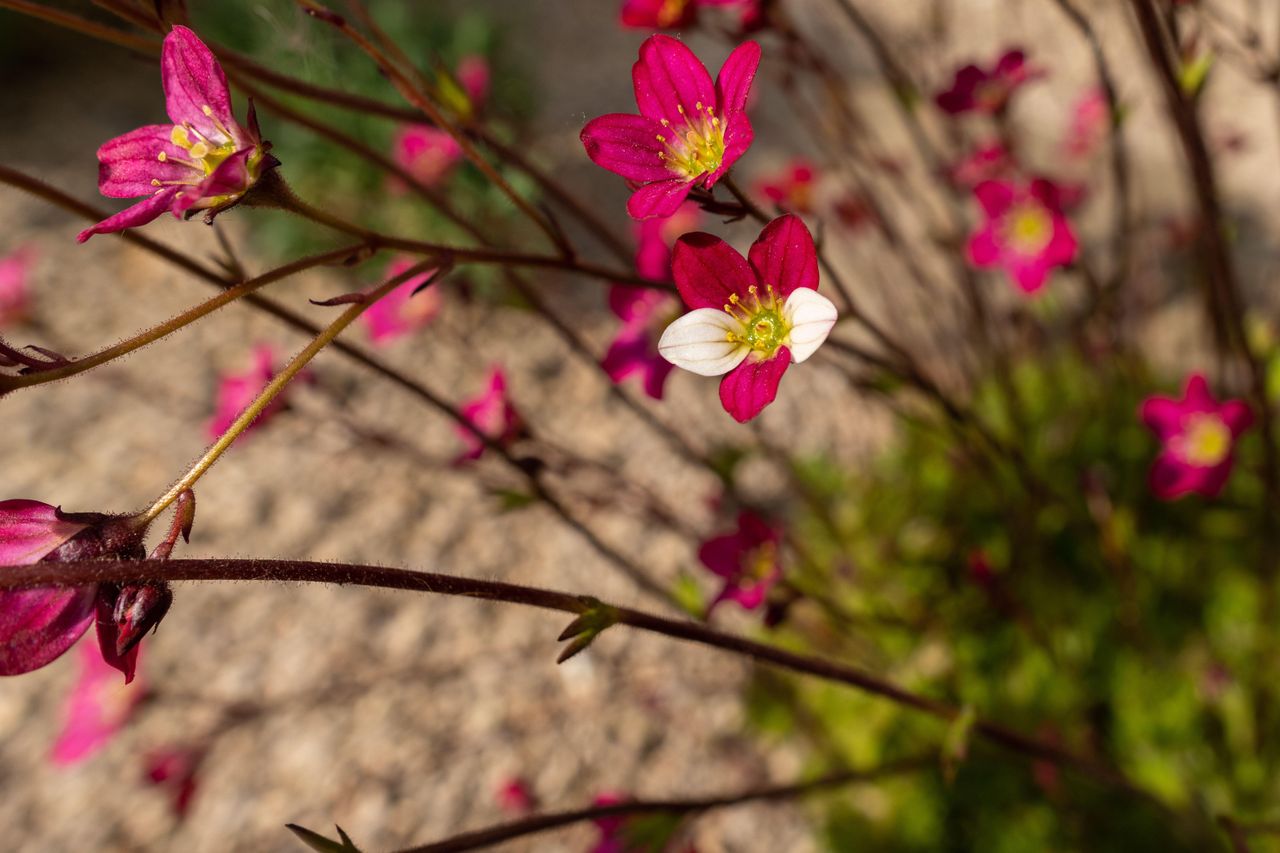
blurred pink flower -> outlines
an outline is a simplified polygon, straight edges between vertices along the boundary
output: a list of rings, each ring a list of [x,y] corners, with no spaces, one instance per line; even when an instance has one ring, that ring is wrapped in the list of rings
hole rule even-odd
[[[488,98],[491,84],[491,70],[488,60],[483,55],[469,54],[460,59],[456,68],[455,75],[458,81],[469,100],[473,111],[478,111],[482,109]]]
[[[583,129],[580,138],[592,162],[619,175],[636,187],[628,203],[628,211],[635,220],[674,215],[695,186],[710,189],[749,148],[754,134],[744,109],[760,58],[760,47],[754,42],[744,42],[729,55],[714,84],[706,68],[685,44],[664,35],[653,35],[642,44],[632,75],[639,114],[609,114],[592,119]]]
[[[166,790],[172,798],[172,807],[177,817],[182,820],[189,812],[197,787],[197,772],[205,754],[202,748],[179,746],[170,746],[151,751],[144,759],[144,779],[148,783]]]
[[[393,138],[393,160],[424,186],[433,187],[443,182],[463,156],[461,147],[455,139],[445,131],[426,125],[405,125],[398,129]]]
[[[768,199],[782,211],[805,215],[812,213],[814,209],[814,191],[816,180],[815,171],[809,162],[801,158],[796,158],[786,167],[776,174],[762,178],[756,184],[757,191]]]
[[[518,777],[511,777],[502,783],[497,792],[497,799],[499,807],[505,812],[515,815],[524,815],[533,811],[536,806],[536,798],[525,779]]]
[[[757,609],[764,603],[770,589],[780,580],[782,573],[779,551],[781,533],[753,511],[744,511],[739,514],[736,531],[715,537],[703,543],[699,551],[699,559],[707,569],[723,579],[724,587],[707,609],[708,614],[723,601],[731,600],[748,610]]]
[[[701,7],[713,6],[755,5],[754,2],[741,0],[624,0],[621,10],[621,21],[623,26],[642,29],[670,29],[687,27],[693,24]]]
[[[517,411],[507,395],[506,375],[500,366],[495,366],[490,369],[487,387],[483,393],[463,403],[460,407],[460,414],[481,433],[499,444],[505,444],[515,441],[523,431],[523,424]],[[455,460],[460,463],[480,458],[487,446],[469,430],[458,425],[457,432],[467,449]]]
[[[1012,94],[1025,83],[1042,76],[1043,72],[1028,65],[1023,50],[1014,49],[1001,56],[990,70],[971,64],[962,67],[956,71],[952,86],[935,97],[935,103],[946,113],[954,115],[970,112],[992,115],[1003,112],[1007,107]]]
[[[662,331],[675,317],[679,309],[676,298],[655,290],[614,284],[609,293],[609,307],[623,323],[602,361],[602,367],[616,384],[637,373],[642,377],[646,394],[654,399],[662,399],[666,378],[674,367],[658,353],[658,339]],[[671,276],[671,245],[676,237],[695,226],[699,215],[696,206],[686,202],[672,217],[649,219],[638,223],[637,271],[642,277],[654,280],[668,280]]]
[[[0,257],[0,327],[8,326],[26,319],[30,310],[29,278],[37,256],[34,245],[27,244],[19,247],[4,257]]]
[[[1111,120],[1110,107],[1104,91],[1097,86],[1086,91],[1076,102],[1072,110],[1071,122],[1063,142],[1063,151],[1069,159],[1084,159],[1093,154],[1105,138]]]
[[[811,234],[801,219],[789,213],[770,222],[750,249],[748,260],[715,235],[699,232],[683,235],[676,243],[671,266],[678,291],[690,310],[667,327],[658,343],[661,356],[677,366],[703,376],[722,376],[719,395],[724,409],[739,422],[750,421],[775,399],[781,379],[790,364],[806,361],[826,339],[838,316],[834,305],[817,291],[819,280],[816,250]]]
[[[1141,419],[1162,442],[1162,448],[1152,466],[1149,481],[1153,493],[1160,499],[1172,500],[1190,493],[1197,493],[1210,498],[1218,496],[1229,477],[1234,461],[1234,443],[1253,423],[1253,413],[1246,401],[1235,399],[1219,402],[1214,399],[1203,376],[1197,373],[1188,378],[1182,398],[1177,399],[1155,395],[1145,399],[1140,410]]]
[[[967,247],[968,258],[973,265],[980,268],[1001,267],[1024,293],[1034,293],[1042,287],[1052,269],[1069,264],[1076,258],[1078,244],[1070,224],[1062,212],[1058,187],[1046,180],[1034,180],[1028,185],[1006,181],[986,181],[975,187],[974,194],[985,214],[985,222],[969,239]]]
[[[0,675],[18,675],[45,666],[66,652],[87,630],[94,618],[97,587],[93,585],[79,588],[42,588],[0,591]],[[90,525],[68,519],[56,507],[33,500],[16,499],[0,501],[0,565],[30,565],[39,562]]]
[[[245,372],[224,374],[219,380],[216,395],[215,412],[207,424],[206,433],[212,440],[220,437],[273,379],[276,375],[274,349],[268,344],[258,344],[253,351],[253,365]],[[259,428],[286,407],[286,391],[276,397],[245,432]]]
[[[51,759],[55,764],[70,765],[86,759],[103,747],[127,722],[146,691],[141,681],[121,684],[114,668],[104,661],[99,649],[94,643],[84,642],[78,645],[79,674],[67,699],[63,728],[51,752]]]
[[[998,141],[992,141],[974,148],[967,156],[949,168],[949,177],[954,184],[970,190],[983,182],[1007,177],[1015,166],[1013,158],[1003,144]]]
[[[176,24],[164,39],[161,56],[162,81],[171,125],[147,125],[104,143],[98,150],[100,193],[113,198],[148,198],[78,234],[77,240],[82,243],[95,234],[115,232],[149,223],[167,210],[180,218],[195,210],[209,210],[208,218],[236,203],[266,172],[278,164],[261,136],[252,104],[249,109],[247,129],[236,122],[225,75],[213,54],[190,29]]]
[[[415,295],[414,291],[428,281],[436,271],[429,270],[407,280],[368,308],[361,317],[373,344],[384,344],[425,326],[434,320],[440,312],[443,302],[443,296],[438,283]],[[402,274],[418,261],[404,257],[397,257],[388,264],[384,278],[388,280]]]

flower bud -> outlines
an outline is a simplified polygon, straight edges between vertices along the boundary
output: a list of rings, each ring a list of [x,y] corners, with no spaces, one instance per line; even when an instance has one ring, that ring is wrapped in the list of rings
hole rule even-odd
[[[157,627],[170,608],[173,598],[169,585],[163,581],[124,585],[114,601],[113,621],[117,629],[115,646],[117,654],[124,655],[137,645],[147,632]]]

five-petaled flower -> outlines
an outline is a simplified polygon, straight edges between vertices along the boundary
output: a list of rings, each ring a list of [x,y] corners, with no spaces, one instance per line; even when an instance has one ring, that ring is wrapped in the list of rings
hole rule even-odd
[[[708,614],[723,601],[731,600],[748,610],[758,609],[764,603],[771,588],[780,580],[782,573],[779,551],[782,533],[751,510],[739,513],[736,531],[715,537],[703,543],[699,550],[699,558],[706,568],[724,580],[724,587],[707,608]]]
[[[161,56],[161,70],[167,110],[173,125],[147,125],[104,143],[98,150],[100,192],[112,198],[147,198],[80,233],[78,241],[83,242],[95,234],[115,232],[149,223],[167,210],[179,218],[198,210],[207,210],[207,220],[238,202],[277,161],[269,154],[270,144],[262,141],[252,104],[249,108],[247,127],[241,126],[233,116],[230,92],[223,70],[212,53],[189,28],[175,25],[164,40]]]
[[[1001,267],[1024,293],[1034,293],[1042,287],[1053,268],[1070,264],[1076,257],[1078,245],[1070,223],[1062,211],[1061,190],[1049,181],[1038,179],[1026,185],[1009,181],[986,181],[975,187],[974,194],[985,214],[985,222],[969,239],[967,249],[969,260],[979,268]]]
[[[790,364],[806,361],[826,339],[838,316],[835,306],[817,291],[819,278],[815,244],[805,224],[793,214],[769,222],[745,258],[718,237],[697,231],[678,239],[673,255],[673,273],[678,290],[690,311],[668,326],[658,345],[662,356],[677,366],[704,376],[724,375],[719,394],[725,410],[741,423],[752,419],[774,400],[781,379]]]
[[[1163,446],[1151,468],[1149,482],[1154,495],[1165,500],[1173,500],[1191,492],[1212,498],[1219,494],[1229,477],[1234,461],[1234,445],[1239,436],[1253,424],[1253,412],[1246,402],[1236,399],[1219,402],[1213,398],[1203,375],[1193,374],[1188,379],[1181,399],[1158,396],[1149,397],[1142,404],[1140,414],[1143,421],[1161,441]]]
[[[601,366],[616,384],[633,375],[642,377],[645,393],[653,399],[662,400],[665,382],[673,367],[658,351],[658,339],[662,331],[680,312],[676,298],[657,290],[614,284],[609,293],[609,308],[623,323],[601,362]],[[645,220],[637,224],[638,240],[636,267],[639,276],[653,280],[668,280],[671,275],[671,245],[678,236],[694,226],[698,217],[697,207],[686,202],[672,217]]]
[[[465,451],[457,457],[456,462],[463,463],[481,458],[486,446],[476,432],[501,445],[512,443],[523,433],[523,423],[507,393],[506,375],[501,367],[495,366],[490,369],[487,386],[483,393],[464,402],[460,407],[460,413],[474,429],[458,425],[457,432],[466,447]]]
[[[0,328],[26,319],[30,309],[30,302],[28,280],[37,255],[33,245],[25,245],[16,249],[4,257],[0,257]]]
[[[672,216],[696,185],[710,189],[749,148],[754,134],[744,108],[759,61],[761,48],[752,41],[738,46],[727,58],[714,85],[708,71],[687,46],[672,38],[656,34],[641,44],[639,60],[633,67],[633,82],[640,115],[610,114],[595,118],[585,126],[580,136],[590,159],[637,186],[627,205],[633,219]]]
[[[144,695],[144,689],[140,681],[129,684],[120,682],[115,669],[106,662],[93,643],[83,642],[78,645],[79,673],[67,700],[63,728],[49,756],[54,764],[69,765],[85,760],[104,746],[121,730]]]
[[[418,329],[432,322],[441,310],[443,297],[438,286],[433,286],[415,294],[416,290],[430,280],[437,271],[429,270],[407,280],[373,304],[361,316],[371,341],[376,344],[384,344]],[[417,262],[406,257],[397,257],[388,264],[385,275],[388,280],[404,273]]]
[[[1027,62],[1023,51],[1014,49],[1001,56],[990,70],[971,64],[962,67],[956,71],[952,86],[935,97],[935,102],[944,112],[954,115],[969,112],[976,112],[989,115],[1001,113],[1005,110],[1014,91],[1025,83],[1042,75],[1041,71],[1030,66]]]

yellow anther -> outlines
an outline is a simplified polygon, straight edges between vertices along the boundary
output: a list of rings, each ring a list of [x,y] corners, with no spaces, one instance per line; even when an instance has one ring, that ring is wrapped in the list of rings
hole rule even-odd
[[[656,137],[657,141],[665,143],[667,138],[663,135],[660,134],[656,135]]]
[[[670,127],[670,121],[665,118],[660,119],[660,124],[664,127]]]
[[[157,155],[157,159],[161,162],[165,162],[168,158],[167,152],[162,151]]]
[[[677,107],[678,112],[682,115],[684,116],[685,112],[683,105],[678,104]]]
[[[696,110],[700,111],[704,108],[702,103],[701,101],[697,101],[695,106]]]
[[[198,159],[202,159],[210,153],[210,147],[204,142],[198,142],[190,146],[189,150],[192,156]]]
[[[174,126],[170,135],[170,141],[177,146],[185,148],[189,148],[191,144],[190,136],[185,128],[181,126]]]
[[[150,182],[152,186],[158,187],[162,186],[161,182],[157,179],[152,178],[151,182]]]

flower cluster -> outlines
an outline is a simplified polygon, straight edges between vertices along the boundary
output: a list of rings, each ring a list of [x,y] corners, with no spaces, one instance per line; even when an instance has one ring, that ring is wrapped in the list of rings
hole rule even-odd
[[[1206,379],[1198,373],[1188,377],[1181,400],[1154,395],[1143,402],[1140,413],[1143,422],[1160,440],[1163,446],[1151,469],[1150,484],[1153,493],[1161,499],[1172,500],[1193,493],[1212,498],[1220,493],[1230,475],[1234,460],[1234,445],[1239,436],[1252,425],[1254,416],[1250,407],[1242,400],[1217,401],[1210,393]]]
[[[1004,112],[1008,107],[1011,97],[1018,88],[1043,75],[1040,71],[1029,64],[1022,49],[1014,49],[1003,54],[989,69],[973,64],[966,65],[957,70],[950,88],[937,94],[934,102],[947,114],[956,115],[970,112],[987,115],[996,115]]]
[[[984,213],[985,221],[969,239],[967,250],[969,261],[979,268],[1001,268],[1024,293],[1035,293],[1044,285],[1052,269],[1069,264],[1075,259],[1078,247],[1074,232],[1063,211],[1058,187],[1047,180],[1038,179],[1027,183],[1003,180],[985,181],[974,188],[974,194]]]

